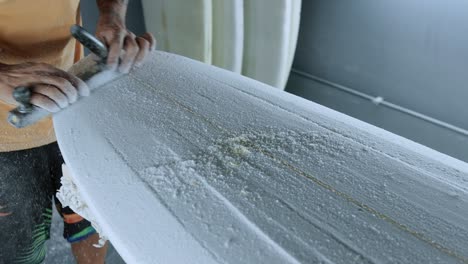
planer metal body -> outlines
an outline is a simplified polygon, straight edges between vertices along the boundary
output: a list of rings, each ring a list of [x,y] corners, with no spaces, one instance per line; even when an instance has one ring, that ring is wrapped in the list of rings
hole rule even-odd
[[[77,25],[73,25],[70,30],[73,37],[98,57],[97,62],[86,57],[85,67],[72,67],[69,72],[86,82],[99,73],[106,70],[106,64],[108,53],[106,46],[94,36],[83,28]],[[19,106],[10,112],[8,118],[8,122],[16,128],[22,128],[36,123],[44,118],[48,117],[51,113],[30,103],[31,93],[30,87],[25,87],[24,86],[15,88],[13,95],[14,99],[17,101]]]

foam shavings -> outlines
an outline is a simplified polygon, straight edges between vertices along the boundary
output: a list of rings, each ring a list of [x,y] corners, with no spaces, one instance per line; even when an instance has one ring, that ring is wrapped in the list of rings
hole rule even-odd
[[[99,235],[99,239],[98,244],[94,244],[95,247],[99,248],[103,247],[108,239],[101,227],[92,215],[86,203],[81,196],[78,188],[74,182],[70,172],[65,164],[62,167],[63,175],[61,181],[62,186],[58,191],[56,195],[57,197],[64,207],[68,206],[76,213],[80,215],[84,218],[88,220]]]

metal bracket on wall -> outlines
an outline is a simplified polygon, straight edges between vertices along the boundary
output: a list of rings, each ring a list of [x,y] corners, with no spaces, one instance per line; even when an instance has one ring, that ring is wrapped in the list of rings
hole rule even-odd
[[[373,96],[363,93],[351,88],[323,79],[313,75],[293,68],[291,72],[303,77],[323,84],[340,90],[353,95],[369,100],[378,105],[386,107],[403,113],[436,125],[450,130],[465,136],[468,136],[468,130],[459,127],[437,119],[404,107],[395,104],[384,100],[381,96]]]

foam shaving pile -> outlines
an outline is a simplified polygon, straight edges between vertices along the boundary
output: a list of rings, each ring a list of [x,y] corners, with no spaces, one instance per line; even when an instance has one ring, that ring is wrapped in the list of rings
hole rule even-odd
[[[56,195],[59,200],[63,206],[68,206],[75,212],[80,215],[84,218],[91,222],[92,225],[98,233],[100,238],[98,244],[93,245],[99,248],[104,246],[107,240],[108,240],[101,227],[94,218],[91,213],[87,205],[82,198],[78,189],[76,185],[73,181],[73,179],[66,165],[62,165],[63,176],[61,179],[62,186],[58,191]]]

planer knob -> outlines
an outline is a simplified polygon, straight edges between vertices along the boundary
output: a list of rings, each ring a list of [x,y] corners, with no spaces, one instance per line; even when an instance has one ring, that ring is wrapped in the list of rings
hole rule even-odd
[[[14,89],[13,93],[13,97],[19,104],[17,111],[24,114],[32,112],[33,108],[32,104],[30,103],[31,97],[31,90],[29,87],[23,86],[19,86]]]

